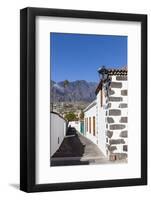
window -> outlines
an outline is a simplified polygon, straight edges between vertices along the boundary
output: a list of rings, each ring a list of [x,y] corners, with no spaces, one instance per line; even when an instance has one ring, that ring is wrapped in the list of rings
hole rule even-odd
[[[88,131],[88,117],[87,120],[87,126],[86,124],[87,128],[87,133]]]
[[[91,117],[89,117],[89,133],[91,133]]]
[[[95,116],[93,116],[93,134],[95,137]]]
[[[87,130],[87,118],[85,118],[85,133]]]

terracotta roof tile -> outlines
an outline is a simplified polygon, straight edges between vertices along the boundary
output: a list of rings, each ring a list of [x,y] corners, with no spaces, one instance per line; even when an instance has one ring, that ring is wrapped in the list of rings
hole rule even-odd
[[[104,70],[106,74],[111,75],[111,76],[114,75],[118,75],[127,76],[128,70],[127,66],[124,66],[119,68],[112,67],[114,68],[109,67],[111,68],[107,68],[103,67],[98,70],[98,73],[99,71],[101,75],[101,69],[103,71]],[[97,94],[102,88],[103,80],[101,79],[96,89],[95,93]]]

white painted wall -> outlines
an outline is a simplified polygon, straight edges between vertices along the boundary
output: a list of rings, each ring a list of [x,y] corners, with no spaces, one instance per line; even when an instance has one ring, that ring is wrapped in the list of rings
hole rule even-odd
[[[85,118],[95,115],[96,115],[96,135],[94,138],[93,134],[90,134],[89,132],[89,128],[88,126],[88,131],[86,131],[86,137],[87,137],[93,141],[95,143],[96,143],[101,150],[105,156],[107,156],[106,145],[107,141],[106,140],[106,131],[109,130],[109,125],[111,125],[106,122],[106,118],[108,115],[106,117],[106,112],[108,113],[108,109],[106,109],[107,104],[106,103],[106,99],[107,99],[104,94],[104,90],[102,90],[102,107],[101,104],[101,91],[99,91],[96,97],[96,106],[91,108],[85,112]],[[122,82],[122,88],[113,88],[113,89],[115,93],[110,97],[122,97],[123,99],[124,100],[120,103],[128,103],[128,97],[126,96],[121,96],[121,90],[126,90],[128,89],[127,84],[128,84],[127,81],[118,81],[116,80],[116,76],[112,76],[112,81],[115,82]],[[121,102],[111,102],[112,107],[109,109],[120,109],[121,111],[121,115],[119,116],[113,116],[115,125],[116,124],[119,124],[119,121],[121,117],[127,117],[128,115],[128,109],[126,108],[119,108],[119,103]],[[121,130],[114,130],[113,133],[112,139],[119,139],[119,135],[121,131]],[[117,146],[117,150],[115,150],[115,153],[122,153],[123,151],[123,145],[121,144],[117,145],[115,146]],[[126,126],[122,131],[127,130],[128,130],[128,123],[124,123],[125,127]],[[125,143],[126,145],[128,141],[127,137],[126,139],[125,139],[124,137]],[[89,122],[88,125],[89,127]]]
[[[96,105],[95,105],[86,111],[84,113],[84,127],[86,127],[85,121],[86,121],[85,119],[88,118],[88,129],[85,128],[85,136],[90,139],[90,140],[96,144],[97,144],[97,134],[96,129],[97,131],[96,126],[96,122],[95,125],[95,137],[93,134],[93,117],[95,117],[95,122],[96,120]],[[91,117],[91,134],[89,131],[89,117]]]
[[[51,144],[51,153],[50,151],[51,156],[57,151],[61,144],[63,140],[66,133],[66,121],[61,117],[57,114],[53,113],[51,113],[51,123],[50,125],[51,129],[50,138],[51,142],[50,140]]]
[[[125,103],[128,104],[128,96],[122,96],[121,94],[121,90],[128,90],[128,81],[121,81],[123,80],[118,81],[116,80],[116,76],[114,76],[116,75],[112,76],[112,81],[115,82],[121,82],[122,84],[122,88],[112,88],[112,91],[113,89],[115,93],[110,97],[121,97],[123,98],[123,102],[122,100],[121,103]],[[121,117],[128,117],[128,108],[119,108],[119,106],[120,102],[112,102],[111,103],[112,105],[110,109],[120,109],[121,111],[121,116],[113,116],[114,120],[115,125],[116,124],[119,124],[119,121]],[[120,130],[114,130],[113,133],[112,139],[117,139],[121,138],[119,136],[121,131],[128,130],[128,123],[123,123],[126,127],[124,129]],[[116,143],[116,145],[117,149],[113,152],[116,153],[123,153],[123,149],[123,145],[122,144],[118,144],[118,146]],[[124,145],[127,145],[128,143],[128,138],[124,138],[125,143]],[[124,153],[128,153],[126,152],[124,152]],[[112,117],[111,115],[110,117]]]
[[[101,93],[99,90],[99,93],[98,93],[96,98],[97,102],[97,129],[98,133],[97,131],[98,137],[97,135],[98,139],[98,147],[100,148],[104,155],[106,155],[106,139],[105,128],[106,130],[105,121],[105,111],[103,105],[101,108]],[[105,99],[103,95],[103,102],[105,102]]]
[[[80,131],[80,121],[70,121],[68,125],[69,126],[74,127],[79,133]]]

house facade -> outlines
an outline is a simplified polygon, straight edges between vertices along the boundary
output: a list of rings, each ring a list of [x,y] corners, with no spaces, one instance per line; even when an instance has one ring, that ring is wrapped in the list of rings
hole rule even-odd
[[[110,160],[116,160],[127,159],[128,155],[128,124],[127,126],[128,118],[128,98],[127,94],[128,92],[127,87],[128,89],[127,76],[127,67],[120,69],[107,69],[103,67],[98,70],[100,77],[100,81],[96,89],[96,100],[89,105],[84,111],[85,135],[95,143],[101,150],[106,157]]]
[[[75,128],[77,131],[83,135],[84,135],[85,131],[84,133],[84,121],[82,120],[78,120],[76,121],[69,121],[68,124],[68,128],[70,126]]]
[[[97,144],[97,137],[96,132],[97,134],[96,129],[97,131],[96,126],[96,104],[97,104],[96,100],[94,101],[85,109],[84,110],[84,133],[85,133],[84,135],[91,140],[96,144]]]

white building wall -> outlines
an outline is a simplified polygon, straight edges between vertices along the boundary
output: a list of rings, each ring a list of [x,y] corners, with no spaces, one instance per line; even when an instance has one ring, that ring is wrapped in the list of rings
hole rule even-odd
[[[128,114],[128,101],[127,88],[128,90],[127,76],[120,76],[114,75],[110,78],[112,78],[111,85],[108,90],[109,94],[107,98],[106,96],[106,102],[107,108],[105,116],[106,120],[106,148],[109,159],[120,159],[127,158],[128,144],[128,138],[127,134],[128,128],[128,122],[127,124],[128,118],[127,120]]]
[[[65,136],[66,132],[66,121],[61,117],[57,114],[55,113],[51,113],[50,124],[51,122],[50,126],[51,130],[50,134],[51,134],[50,136],[51,148],[50,152],[51,156],[57,151],[61,144]]]
[[[92,107],[86,111],[85,111],[84,115],[84,119],[85,135],[86,137],[96,144],[98,143],[97,136],[96,121],[96,105],[95,105]],[[95,117],[95,136],[93,133],[94,128],[93,125],[93,117]],[[90,128],[89,117],[91,120],[91,132],[89,132]],[[85,127],[87,127],[86,120],[87,118],[88,120],[88,128]]]
[[[80,121],[70,121],[68,124],[68,126],[74,127],[79,133],[80,131]]]
[[[109,160],[127,159],[128,155],[128,95],[127,74],[123,75],[115,74],[117,75],[112,75],[103,81],[98,92],[96,96],[96,103],[93,107],[93,102],[84,110],[85,117],[84,121],[85,125],[85,133],[86,137],[93,141],[93,142],[97,144],[100,149]],[[93,134],[93,116],[95,116],[95,122],[96,120],[95,127],[95,137]],[[90,134],[89,127],[89,117],[91,117],[91,132]],[[88,119],[88,123],[87,120],[85,120]]]
[[[97,107],[96,105],[97,111],[96,110],[97,114],[97,133],[98,143],[98,147],[100,148],[104,155],[106,155],[106,137],[105,132],[106,128],[105,119],[105,111],[104,107],[101,107],[101,91],[99,91],[99,93],[97,95]],[[103,100],[104,102],[104,99]]]

